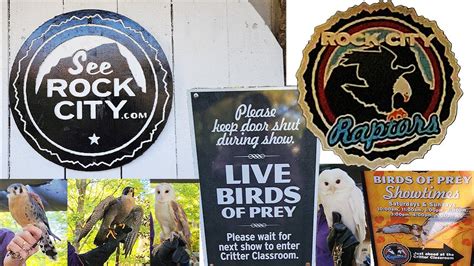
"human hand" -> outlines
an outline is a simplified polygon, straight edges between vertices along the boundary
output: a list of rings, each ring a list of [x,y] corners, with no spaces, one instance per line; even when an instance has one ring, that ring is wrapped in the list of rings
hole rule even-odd
[[[8,253],[4,260],[4,266],[13,266],[24,265],[27,259],[32,255],[36,253],[39,249],[37,243],[42,235],[42,230],[32,225],[27,225],[23,230],[17,233],[7,246]]]

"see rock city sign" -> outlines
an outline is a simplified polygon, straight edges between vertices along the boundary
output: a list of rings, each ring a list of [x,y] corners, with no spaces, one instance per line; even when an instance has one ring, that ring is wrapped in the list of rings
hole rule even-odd
[[[79,170],[94,171],[118,167],[129,162],[140,155],[151,146],[161,132],[167,120],[171,108],[173,88],[172,77],[168,62],[161,47],[152,35],[134,21],[116,13],[99,10],[80,10],[56,16],[43,24],[30,35],[19,50],[12,67],[10,78],[10,104],[14,119],[23,136],[36,151],[49,160],[65,167]]]
[[[320,138],[324,148],[332,150],[341,157],[346,164],[364,165],[370,168],[408,163],[417,158],[422,158],[432,145],[441,143],[446,134],[447,128],[455,119],[458,101],[461,96],[458,74],[459,67],[451,50],[451,45],[436,23],[416,14],[415,10],[401,6],[394,6],[391,2],[371,4],[364,3],[336,14],[324,24],[315,28],[315,32],[303,53],[303,60],[297,75],[300,94],[299,102],[308,121],[308,127],[316,136]]]

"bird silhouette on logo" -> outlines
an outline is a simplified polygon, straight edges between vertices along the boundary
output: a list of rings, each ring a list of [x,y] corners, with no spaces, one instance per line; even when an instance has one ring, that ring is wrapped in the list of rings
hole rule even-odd
[[[428,107],[432,93],[432,87],[421,68],[417,55],[410,47],[390,47],[381,45],[372,47],[353,49],[345,53],[331,71],[325,87],[325,93],[331,110],[338,116],[352,114],[358,122],[369,121],[375,118],[388,120],[404,118],[418,112],[423,112]]]

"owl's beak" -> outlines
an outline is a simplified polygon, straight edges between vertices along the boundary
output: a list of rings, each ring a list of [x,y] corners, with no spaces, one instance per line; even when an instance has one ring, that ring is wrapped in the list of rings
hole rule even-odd
[[[335,186],[330,186],[329,191],[330,189],[330,192],[334,194],[336,190]]]

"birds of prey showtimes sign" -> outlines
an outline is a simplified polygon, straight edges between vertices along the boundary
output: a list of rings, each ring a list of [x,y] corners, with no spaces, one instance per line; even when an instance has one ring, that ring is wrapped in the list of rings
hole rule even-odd
[[[113,168],[127,163],[142,154],[156,139],[161,132],[167,120],[171,108],[173,88],[171,72],[166,58],[160,46],[153,36],[135,22],[119,14],[101,10],[80,10],[56,16],[43,24],[29,36],[20,49],[12,66],[10,78],[10,104],[14,119],[20,131],[32,147],[50,161],[72,169],[92,171]]]
[[[382,171],[365,172],[364,192],[371,198],[366,201],[370,216],[370,227],[376,265],[426,265],[456,265],[463,266],[474,265],[474,251],[472,247],[474,239],[474,203],[472,199],[474,184],[472,176],[473,172],[465,171],[422,172]]]
[[[297,89],[267,89],[239,89],[193,90],[190,95],[192,107],[201,196],[202,216],[204,227],[207,265],[314,265],[315,239],[315,177],[318,160],[317,144],[316,139],[305,127],[304,119],[297,102]]]
[[[304,57],[297,75],[300,97],[299,101],[308,122],[309,129],[320,138],[324,148],[332,150],[342,158],[345,163],[362,165],[372,168],[393,164],[397,166],[422,157],[435,144],[439,144],[444,138],[448,127],[455,119],[458,101],[461,96],[458,74],[459,67],[451,50],[451,44],[436,23],[416,14],[414,9],[382,2],[370,5],[365,3],[336,14],[324,24],[315,28],[315,33],[303,52]]]

